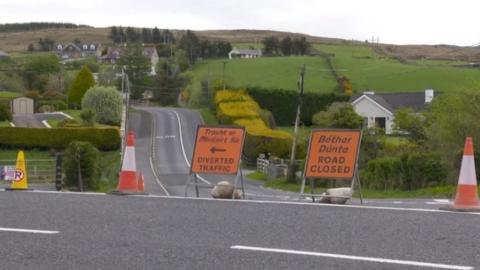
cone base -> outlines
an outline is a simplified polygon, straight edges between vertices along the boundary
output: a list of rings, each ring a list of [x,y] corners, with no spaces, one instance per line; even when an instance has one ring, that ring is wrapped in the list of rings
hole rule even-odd
[[[465,185],[459,184],[457,188],[456,196],[454,202],[454,207],[465,208],[473,208],[480,207],[480,202],[478,199],[477,186],[475,185]]]
[[[6,191],[29,191],[33,189],[27,188],[5,188]]]
[[[444,206],[439,208],[439,210],[451,211],[456,212],[480,212],[480,206],[476,207],[472,206],[458,206],[450,205],[448,206]]]
[[[148,195],[148,193],[144,192],[138,192],[134,191],[128,192],[130,191],[124,191],[114,190],[106,194],[113,195]]]

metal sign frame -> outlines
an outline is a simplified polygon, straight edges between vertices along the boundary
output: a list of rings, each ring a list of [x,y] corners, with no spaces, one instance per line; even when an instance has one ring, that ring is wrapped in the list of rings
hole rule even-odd
[[[315,202],[315,197],[334,198],[344,198],[351,199],[353,195],[355,184],[357,184],[359,192],[361,205],[363,202],[363,197],[362,195],[360,179],[358,175],[358,162],[360,151],[360,147],[363,135],[363,131],[359,129],[313,129],[310,134],[309,143],[308,149],[303,171],[302,178],[301,188],[300,193],[300,199],[309,196],[312,198],[312,202]],[[311,194],[305,194],[305,187],[307,178],[306,173],[307,168],[311,150],[313,136],[314,132],[320,132],[323,131],[329,132],[331,131],[344,132],[359,132],[359,138],[357,146],[356,145],[355,159],[353,171],[353,176],[350,178],[324,177],[320,178],[310,177],[311,181],[310,180]],[[315,187],[315,179],[344,180],[351,180],[351,185],[352,195],[349,197],[341,196],[337,196],[317,194],[314,193]]]
[[[237,171],[234,173],[229,174],[219,173],[203,173],[210,175],[210,174],[217,175],[236,175],[233,186],[232,198],[234,200],[235,192],[238,188],[238,182],[240,182],[240,187],[242,191],[242,198],[245,199],[245,192],[244,185],[243,174],[241,166],[241,159],[243,151],[245,141],[246,133],[246,129],[240,126],[224,125],[198,125],[197,127],[194,146],[190,166],[190,172],[186,182],[185,191],[185,197],[189,196],[188,195],[188,190],[189,186],[193,184],[195,187],[195,192],[197,199],[199,196],[199,188],[206,188],[210,189],[214,187],[211,185],[203,185],[199,184],[198,179],[198,173],[193,172],[194,159],[197,147],[197,142],[200,129],[204,128],[221,129],[233,129],[242,130],[241,144],[238,158]]]

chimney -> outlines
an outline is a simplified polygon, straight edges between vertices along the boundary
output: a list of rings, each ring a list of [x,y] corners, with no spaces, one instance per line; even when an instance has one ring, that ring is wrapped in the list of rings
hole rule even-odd
[[[425,102],[426,104],[431,103],[432,99],[433,101],[434,95],[434,90],[432,89],[426,89],[425,92]]]

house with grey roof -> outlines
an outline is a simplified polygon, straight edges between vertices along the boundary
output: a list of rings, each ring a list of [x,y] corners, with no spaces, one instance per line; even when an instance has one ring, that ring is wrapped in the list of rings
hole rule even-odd
[[[238,58],[257,58],[262,57],[262,51],[258,49],[240,49],[234,48],[228,53],[229,59]]]
[[[60,58],[65,60],[68,59],[75,59],[89,57],[99,57],[101,54],[101,44],[89,43],[79,44],[71,43],[66,44],[58,44],[54,47],[57,54]]]
[[[10,55],[3,51],[0,51],[0,60],[3,59],[7,59],[11,56]]]
[[[376,93],[372,91],[367,91],[360,95],[356,95],[351,98],[351,103],[355,111],[365,119],[365,125],[369,128],[377,127],[385,129],[385,134],[391,134],[393,131],[393,122],[396,110],[403,108],[410,108],[416,112],[422,112],[432,101],[435,94],[433,89],[427,89],[423,92],[384,93]]]

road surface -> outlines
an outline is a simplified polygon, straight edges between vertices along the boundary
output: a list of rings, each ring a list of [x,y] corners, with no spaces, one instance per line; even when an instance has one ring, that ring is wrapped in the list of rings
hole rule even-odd
[[[146,191],[151,194],[185,196],[185,186],[189,177],[191,159],[193,151],[197,126],[203,122],[198,113],[190,110],[177,108],[143,107],[135,107],[135,110],[130,112],[129,119],[129,130],[134,130],[137,136],[136,154],[137,162],[143,170],[149,171],[145,177],[146,185]],[[298,199],[298,194],[267,189],[262,187],[260,183],[244,179],[247,197],[280,200],[287,200]],[[210,197],[209,193],[212,185],[224,180],[234,183],[235,177],[223,175],[200,175],[198,179],[199,185],[206,187],[200,189],[200,196],[205,197]],[[195,196],[195,190],[193,184],[188,190],[188,196]]]
[[[370,269],[480,269],[480,255],[478,248],[480,237],[478,230],[480,215],[474,214],[444,212],[436,210],[413,210],[289,203],[175,198],[169,197],[136,197],[59,193],[19,192],[0,192],[0,255],[2,259],[0,269],[240,269]]]

